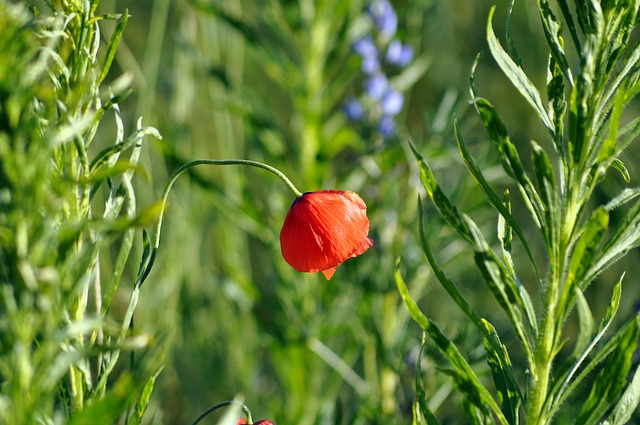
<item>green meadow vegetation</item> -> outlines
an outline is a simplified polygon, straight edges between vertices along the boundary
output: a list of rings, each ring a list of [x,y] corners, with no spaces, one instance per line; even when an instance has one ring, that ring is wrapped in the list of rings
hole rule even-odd
[[[234,424],[266,419],[278,425],[401,424],[640,424],[638,245],[640,241],[640,200],[638,155],[640,71],[639,0],[348,0],[135,0],[0,0],[0,424]],[[281,255],[280,231],[299,189],[302,193],[333,189],[356,192],[366,204],[373,246],[361,248],[331,274],[297,272]]]

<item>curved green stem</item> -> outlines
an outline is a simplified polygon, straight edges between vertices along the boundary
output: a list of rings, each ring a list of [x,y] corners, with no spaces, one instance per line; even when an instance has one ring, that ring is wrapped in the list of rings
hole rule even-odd
[[[240,159],[219,160],[205,159],[191,161],[178,168],[171,176],[164,190],[161,200],[161,207],[158,222],[156,226],[154,237],[154,241],[152,246],[154,251],[158,249],[160,240],[160,236],[164,213],[168,196],[173,185],[180,175],[189,169],[199,165],[243,165],[250,166],[267,170],[279,177],[293,193],[296,197],[300,197],[302,194],[295,186],[286,175],[277,169],[269,165],[256,161]]]
[[[225,407],[232,404],[239,404],[244,412],[247,419],[247,423],[251,424],[253,423],[251,413],[248,407],[243,403],[234,400],[221,402],[212,406],[199,415],[192,423],[191,425],[195,425],[199,422],[205,417],[212,412],[220,408]]]

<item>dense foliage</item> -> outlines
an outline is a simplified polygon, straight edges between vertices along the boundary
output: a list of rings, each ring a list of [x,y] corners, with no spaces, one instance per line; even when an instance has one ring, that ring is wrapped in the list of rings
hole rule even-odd
[[[100,2],[96,0],[0,1],[0,424],[178,423],[251,423],[252,416],[279,424],[527,423],[623,424],[640,420],[636,410],[640,396],[636,274],[640,216],[634,157],[640,125],[635,97],[640,89],[640,45],[636,28],[640,0],[499,0],[495,6],[467,0],[318,0],[282,1],[151,0]],[[302,246],[314,249],[312,263],[295,247],[303,210],[346,192],[329,217],[319,213]],[[324,259],[323,249],[353,227],[358,237]],[[281,227],[296,198],[310,201],[298,203],[281,252]]]

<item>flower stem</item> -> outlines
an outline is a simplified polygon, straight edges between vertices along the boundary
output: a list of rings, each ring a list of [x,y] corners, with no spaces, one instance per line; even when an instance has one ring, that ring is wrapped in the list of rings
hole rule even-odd
[[[243,403],[233,400],[229,401],[226,401],[218,403],[210,407],[202,413],[193,421],[191,425],[195,425],[201,421],[205,417],[212,412],[220,408],[228,406],[234,404],[240,405],[247,419],[247,423],[251,424],[253,423],[251,413],[248,407]]]
[[[181,166],[171,176],[164,190],[161,200],[161,207],[158,222],[156,226],[153,246],[153,250],[157,250],[159,246],[161,229],[168,196],[173,185],[180,175],[189,169],[199,165],[245,165],[264,169],[276,175],[283,181],[296,197],[300,197],[302,194],[295,186],[287,176],[277,169],[267,164],[251,160],[237,159],[220,160],[204,159],[200,159],[191,161]]]

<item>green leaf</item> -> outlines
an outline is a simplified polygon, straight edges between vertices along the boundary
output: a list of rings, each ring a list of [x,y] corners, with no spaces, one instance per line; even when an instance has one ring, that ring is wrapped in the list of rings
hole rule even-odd
[[[421,382],[422,372],[421,360],[425,348],[427,339],[425,334],[423,336],[422,342],[421,346],[416,364],[415,382],[416,394],[416,401],[418,405],[420,413],[423,415],[426,420],[427,425],[440,425],[440,423],[431,409],[428,404],[426,396],[426,392]]]
[[[619,308],[621,296],[622,280],[624,276],[623,274],[614,287],[613,294],[604,318],[601,321],[596,333],[591,339],[589,343],[580,356],[573,364],[570,370],[557,380],[551,392],[553,400],[552,407],[550,415],[553,415],[560,408],[564,401],[597,365],[601,363],[619,344],[631,327],[637,327],[637,321],[640,320],[640,315],[636,315],[633,319],[626,324],[599,350],[592,353],[594,349],[606,332]],[[584,361],[591,356],[589,361],[584,365]]]
[[[622,115],[626,101],[626,87],[619,87],[620,89],[616,95],[614,100],[613,107],[608,115],[609,122],[607,135],[602,144],[596,151],[596,160],[594,166],[597,166],[603,163],[607,163],[614,154],[615,156],[618,143],[618,139]]]
[[[107,177],[111,177],[120,175],[129,170],[134,172],[143,168],[126,160],[120,160],[110,166],[106,163],[104,163],[99,167],[92,171],[90,175],[86,178],[82,178],[78,179],[77,183],[84,184],[94,184],[99,183],[107,179]]]
[[[571,163],[575,165],[579,171],[586,167],[584,163],[589,151],[590,145],[592,143],[594,110],[589,107],[594,90],[594,75],[595,59],[594,57],[596,48],[593,36],[587,40],[581,63],[581,69],[576,82],[571,92],[569,108],[569,151]]]
[[[613,234],[599,251],[599,255],[594,260],[591,264],[591,266],[583,279],[584,282],[590,282],[600,273],[605,269],[624,256],[629,250],[638,246],[640,242],[640,201],[637,201],[633,206],[623,217],[620,221]],[[630,196],[635,197],[635,194],[629,195],[629,192],[624,192],[620,195],[624,198],[615,198],[614,206],[618,205],[626,197]]]
[[[469,218],[465,217],[474,237],[475,261],[483,277],[485,282],[509,319],[528,357],[529,361],[534,361],[532,348],[525,329],[521,312],[525,310],[518,286],[519,286],[509,274],[506,268],[500,261],[496,255],[489,247],[477,226]],[[534,334],[536,324],[527,321],[527,324]]]
[[[468,425],[483,425],[491,423],[485,412],[477,407],[477,406],[466,399],[463,399],[463,405],[464,411],[468,419]]]
[[[440,187],[429,166],[410,141],[409,143],[410,147],[418,163],[421,174],[421,179],[427,193],[436,206],[447,223],[463,237],[469,241],[472,241],[471,233],[457,208],[449,200]]]
[[[558,5],[559,5],[563,15],[564,19],[571,34],[572,40],[575,47],[577,51],[581,51],[581,43],[580,38],[578,35],[573,16],[566,1],[567,0],[557,0]]]
[[[454,121],[454,129],[459,150],[470,172],[479,185],[489,201],[500,213],[500,214],[517,235],[522,244],[536,274],[539,284],[541,284],[541,278],[532,252],[526,238],[519,225],[515,220],[508,209],[487,181],[479,167],[468,150],[456,121]],[[514,162],[520,165],[519,158],[517,162],[517,153]],[[479,106],[479,110],[484,110],[484,106]],[[498,118],[498,126],[502,124]],[[482,99],[477,100],[483,105]],[[501,147],[497,148],[501,153]],[[509,164],[512,163],[507,160]]]
[[[419,201],[418,210],[419,208],[419,225],[420,241],[423,252],[432,270],[442,285],[456,303],[472,322],[483,334],[485,338],[490,341],[494,341],[483,322],[466,300],[457,287],[446,275],[433,254],[428,242],[428,236],[426,235],[424,219],[424,209]],[[536,326],[534,318],[532,327]],[[493,348],[498,350],[499,346]]]
[[[544,208],[538,194],[533,186],[526,173],[523,165],[516,148],[510,140],[507,129],[499,117],[492,104],[484,98],[475,98],[475,104],[483,122],[496,148],[503,167],[506,173],[510,176],[518,183],[518,187],[525,203],[531,214],[538,228],[542,229],[544,222]]]
[[[492,340],[485,338],[484,344],[487,357],[487,361],[490,367],[502,409],[509,424],[516,425],[520,422],[518,413],[521,402],[522,396],[516,380],[512,365],[506,347],[502,344],[494,327],[487,321],[483,319],[483,323],[487,329]],[[498,351],[495,347],[499,347]]]
[[[152,127],[142,127],[138,129],[123,142],[108,147],[104,149],[99,153],[96,156],[92,161],[90,165],[91,174],[93,174],[107,163],[108,163],[113,156],[119,154],[119,153],[136,145],[146,136],[151,136],[159,140],[162,138],[157,130]],[[136,164],[135,160],[130,162]]]
[[[453,342],[448,339],[433,322],[424,315],[410,295],[399,269],[399,260],[396,260],[395,275],[396,283],[400,294],[409,313],[412,318],[427,334],[434,342],[441,352],[449,361],[454,370],[450,372],[456,384],[468,400],[481,410],[488,408],[492,411],[499,423],[507,425],[507,421],[496,402],[485,387],[481,383],[471,367],[461,354]]]
[[[512,25],[512,16],[515,0],[510,0],[509,6],[507,11],[506,22],[506,29],[505,33],[510,57],[513,59],[517,66],[522,67],[522,62],[517,50],[513,36]]]
[[[555,128],[544,107],[538,91],[523,71],[511,58],[504,50],[497,39],[493,30],[492,24],[492,20],[495,9],[494,5],[490,10],[486,29],[487,33],[487,39],[490,50],[496,62],[503,72],[515,87],[532,106],[552,135],[555,133]]]
[[[557,20],[547,1],[548,0],[538,0],[540,15],[545,36],[553,57],[555,61],[558,65],[559,69],[568,81],[570,85],[573,85],[573,79],[568,61],[564,51],[564,43],[560,33],[562,33],[560,24]]]
[[[600,207],[593,212],[591,217],[584,226],[571,254],[564,285],[561,306],[565,306],[565,310],[562,313],[562,323],[568,315],[575,299],[575,288],[578,287],[583,290],[587,287],[590,282],[583,280],[593,262],[594,258],[597,254],[597,248],[600,244],[608,228],[609,220],[609,215],[604,207]]]
[[[108,43],[105,59],[99,76],[95,84],[99,85],[105,79],[110,69],[118,47],[121,38],[127,23],[129,15],[128,13],[128,9],[125,9],[125,12],[121,15]]]
[[[145,281],[153,266],[157,252],[157,248],[152,248],[151,245],[148,233],[144,228],[143,231],[143,250],[141,259],[138,271],[136,280],[135,287],[139,287]]]
[[[630,175],[628,171],[624,165],[618,158],[614,159],[612,163],[612,167],[620,172],[622,176],[626,183],[630,183]]]
[[[588,425],[598,423],[602,418],[616,403],[623,391],[624,387],[627,382],[627,377],[633,362],[633,356],[636,351],[640,334],[640,328],[637,321],[634,321],[635,326],[629,327],[621,337],[613,352],[609,356],[603,366],[599,376],[595,379],[592,390],[579,415],[576,424],[579,425]]]
[[[602,11],[598,2],[594,0],[581,0],[576,2],[576,11],[578,19],[578,23],[584,35],[589,35],[598,32],[598,28],[602,25]]]
[[[111,391],[101,399],[94,399],[94,402],[86,406],[80,411],[74,413],[67,424],[71,425],[95,425],[99,417],[99,423],[117,423],[122,413],[126,408],[135,394],[135,387],[134,382],[130,374],[125,372],[114,383],[110,384]]]
[[[640,186],[635,188],[627,188],[620,192],[621,193],[611,200],[605,205],[605,209],[609,212],[623,205],[639,196],[640,196]]]
[[[428,241],[428,237],[425,229],[424,210],[419,198],[418,202],[419,218],[419,232],[421,247],[424,254],[432,270],[446,291],[477,328],[484,333],[487,331],[480,318],[466,300],[457,287],[446,275],[433,254]]]
[[[499,213],[498,220],[498,238],[500,241],[503,255],[503,259],[511,274],[515,277],[515,268],[511,254],[513,234],[513,229],[505,219],[503,215]],[[511,208],[510,193],[508,189],[504,193],[502,203],[507,212],[511,215]]]
[[[547,77],[547,96],[549,100],[549,106],[550,112],[555,128],[555,132],[553,138],[555,150],[563,164],[565,160],[564,127],[564,118],[567,107],[565,92],[564,75],[554,57],[550,55]]]
[[[573,357],[577,358],[580,354],[584,352],[588,345],[591,341],[591,337],[595,329],[595,321],[588,303],[584,296],[583,291],[576,287],[576,309],[578,314],[579,326],[579,332],[576,338],[576,342],[574,348]]]
[[[628,424],[640,401],[640,367],[638,367],[635,372],[632,381],[628,386],[607,420],[603,422],[603,425],[623,425]]]
[[[557,196],[558,192],[550,160],[545,151],[536,143],[532,140],[533,160],[534,168],[544,214],[544,221],[547,225],[542,229],[549,253],[557,246],[560,236],[560,231],[561,223],[559,202]]]
[[[157,378],[162,371],[165,366],[161,366],[153,375],[149,377],[141,392],[140,396],[135,405],[132,415],[128,417],[127,425],[138,425],[142,422],[142,418],[147,409],[152,392]]]
[[[627,2],[603,2],[603,14],[605,18],[605,24],[603,40],[605,40],[604,47],[602,54],[602,60],[607,77],[609,77],[620,57],[626,49],[632,31],[636,25],[636,21],[639,4],[638,0],[632,0]]]

